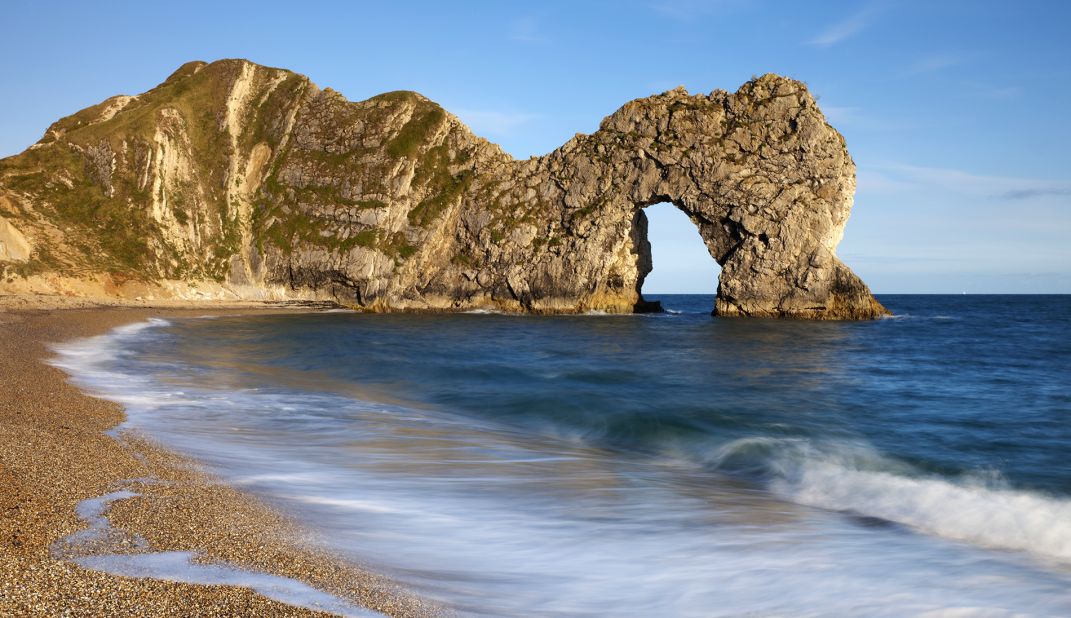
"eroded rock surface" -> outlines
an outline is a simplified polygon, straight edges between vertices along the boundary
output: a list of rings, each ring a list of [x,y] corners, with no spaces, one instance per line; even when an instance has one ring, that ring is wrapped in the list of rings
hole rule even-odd
[[[590,135],[578,135],[547,156],[516,161],[437,105],[414,92],[392,92],[355,103],[294,73],[237,60],[186,64],[157,88],[136,97],[115,97],[55,123],[41,141],[20,155],[0,161],[0,214],[34,251],[16,273],[106,277],[119,282],[202,282],[240,298],[326,298],[371,310],[494,310],[543,312],[629,312],[644,305],[639,290],[652,265],[643,207],[672,201],[695,222],[713,258],[722,266],[715,309],[717,314],[828,319],[871,318],[885,313],[866,287],[834,254],[852,205],[856,173],[843,139],[827,122],[802,83],[769,74],[751,81],[732,94],[689,95],[682,88],[625,104]]]

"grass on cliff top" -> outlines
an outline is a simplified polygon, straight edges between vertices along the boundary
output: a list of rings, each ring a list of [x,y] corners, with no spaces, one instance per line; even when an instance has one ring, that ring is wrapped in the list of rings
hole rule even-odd
[[[14,172],[4,180],[4,186],[43,198],[45,211],[83,246],[86,263],[77,266],[148,278],[181,271],[224,272],[228,258],[239,249],[240,237],[230,205],[226,204],[224,181],[231,142],[221,124],[231,81],[239,65],[190,63],[107,121],[97,123],[103,103],[56,122],[66,136],[59,142],[0,163]],[[94,148],[107,141],[114,152],[142,165],[142,156],[153,156],[155,134],[164,108],[175,108],[183,120],[161,126],[181,147],[188,146],[196,184],[171,191],[167,199],[178,223],[220,219],[222,236],[206,256],[180,256],[165,240],[148,210],[151,188],[138,188],[137,179],[129,174],[112,174],[113,197],[105,195],[103,187],[93,181],[87,158],[63,142]],[[281,189],[272,172],[257,211],[278,217],[266,228],[258,225],[257,241],[266,240],[289,253],[303,243],[342,253],[363,246],[403,260],[418,252],[403,233],[366,229],[344,238],[325,221],[311,220],[295,209],[279,209],[282,203],[294,201],[323,202],[360,209],[385,207],[384,202],[374,199],[346,200],[332,187],[295,189],[296,194]],[[446,146],[424,150],[448,117],[441,107],[411,92],[395,92],[374,97],[386,102],[384,114],[394,105],[411,105],[414,113],[385,146],[391,157],[420,157],[417,166],[429,195],[409,213],[409,222],[424,226],[435,220],[472,183],[471,171],[452,175]],[[295,74],[283,81],[260,107],[252,124],[243,127],[239,148],[266,140],[275,150],[282,119],[308,82]],[[55,182],[58,177],[70,180],[73,188]],[[283,153],[273,153],[276,164]]]
[[[80,144],[94,144],[103,139],[120,141],[124,138],[140,138],[150,142],[157,128],[158,113],[165,108],[173,108],[180,112],[186,124],[194,151],[201,154],[217,154],[223,140],[217,112],[225,108],[230,83],[236,68],[230,65],[211,66],[194,73],[181,69],[155,88],[142,94],[109,120],[89,123],[99,115],[100,104],[59,120],[56,125],[67,132],[67,139]],[[229,152],[229,143],[223,153]]]
[[[224,177],[232,147],[221,118],[232,81],[242,65],[231,63],[188,63],[155,88],[139,96],[109,120],[96,122],[107,101],[57,121],[53,126],[65,133],[61,140],[0,162],[5,187],[32,195],[42,211],[67,230],[68,238],[85,246],[83,267],[145,277],[202,271],[215,277],[225,270],[230,257],[238,250],[240,233],[225,198]],[[196,182],[170,190],[167,203],[178,223],[219,220],[222,237],[207,255],[180,256],[163,239],[146,206],[152,198],[151,187],[139,187],[136,174],[156,151],[154,137],[159,127],[190,160]],[[293,73],[277,86],[239,137],[248,145],[267,140],[274,148],[279,136],[280,121],[305,86],[307,81]],[[93,178],[91,162],[67,142],[84,149],[108,143],[122,165],[111,177],[113,196],[107,196]],[[167,107],[177,111],[182,121],[161,122],[161,111]],[[64,178],[73,186],[68,187],[56,180]],[[158,274],[157,266],[168,272]]]
[[[446,115],[443,109],[435,103],[421,101],[415,109],[411,118],[402,128],[387,144],[387,153],[394,157],[412,157],[416,155],[422,145],[426,144],[434,131],[445,121]]]

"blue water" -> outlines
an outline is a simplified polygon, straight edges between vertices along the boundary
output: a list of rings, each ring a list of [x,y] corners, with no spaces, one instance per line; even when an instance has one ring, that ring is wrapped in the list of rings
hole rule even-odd
[[[333,547],[470,616],[837,616],[844,615],[1071,616],[1071,296],[881,296],[897,317],[871,322],[829,323],[711,318],[711,296],[663,296],[666,314],[636,316],[368,315],[343,312],[155,320],[59,347],[57,360],[80,384],[127,406],[130,425],[204,460],[223,477],[263,496],[308,523]]]

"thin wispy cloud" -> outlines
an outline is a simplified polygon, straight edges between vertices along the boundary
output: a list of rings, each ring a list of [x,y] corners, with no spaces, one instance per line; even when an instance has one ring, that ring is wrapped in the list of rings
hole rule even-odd
[[[511,40],[522,43],[530,44],[543,43],[549,39],[542,30],[539,19],[533,16],[526,16],[513,21],[510,25],[508,31],[508,35]]]
[[[704,17],[750,6],[755,4],[755,0],[661,0],[648,5],[655,12],[671,18],[683,20],[694,19],[698,17]]]
[[[964,55],[953,53],[941,53],[937,54],[933,54],[918,60],[907,68],[906,75],[917,75],[935,73],[953,67],[964,64],[967,59]]]
[[[856,263],[873,263],[895,265],[900,265],[913,263],[921,265],[927,265],[936,262],[967,262],[971,259],[956,255],[953,250],[946,250],[943,255],[939,250],[928,252],[927,255],[879,255],[864,253],[846,252],[838,255],[845,261]]]
[[[994,98],[1013,98],[1021,96],[1023,93],[1023,88],[1016,86],[996,86],[988,89],[987,94]]]
[[[910,183],[901,180],[889,174],[876,169],[861,167],[857,169],[857,192],[861,195],[871,195],[895,193],[907,190],[911,187]]]
[[[822,104],[821,109],[827,120],[830,124],[839,125],[851,124],[861,119],[861,110],[859,107],[826,105]]]
[[[888,193],[918,190],[934,193],[953,193],[985,200],[1015,201],[1050,198],[1059,198],[1071,196],[1071,182],[1062,180],[977,174],[956,169],[899,164],[862,167],[858,174],[858,188],[861,193]]]
[[[884,6],[880,3],[871,3],[833,24],[817,36],[807,42],[809,45],[826,48],[836,45],[860,33],[874,22]]]
[[[1018,98],[1024,95],[1025,91],[1021,85],[992,83],[968,80],[961,80],[959,83],[964,91],[971,93],[972,96],[984,97],[988,99],[996,99],[998,100]]]
[[[466,109],[462,108],[451,110],[477,134],[500,136],[512,135],[516,130],[539,118],[539,114],[493,110]]]
[[[1071,186],[1067,187],[1060,187],[1019,189],[1007,191],[999,195],[1000,199],[1011,200],[1024,200],[1044,197],[1059,196],[1071,196]]]

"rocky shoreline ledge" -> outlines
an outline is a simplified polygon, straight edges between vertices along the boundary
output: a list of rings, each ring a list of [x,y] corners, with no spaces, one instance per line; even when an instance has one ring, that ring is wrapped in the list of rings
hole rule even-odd
[[[113,528],[124,533],[104,542],[100,550],[116,553],[143,551],[120,540],[138,537],[153,551],[197,552],[201,563],[231,565],[298,581],[352,603],[387,615],[420,617],[444,614],[441,608],[417,598],[388,579],[318,549],[316,539],[289,518],[252,497],[217,481],[193,462],[126,431],[117,439],[104,434],[123,420],[121,406],[86,395],[68,383],[64,372],[46,364],[50,343],[104,333],[114,327],[152,317],[182,316],[229,311],[294,311],[286,308],[247,305],[231,309],[187,303],[187,308],[109,307],[85,308],[87,301],[40,297],[0,298],[0,473],[0,614],[4,615],[275,616],[319,616],[328,614],[271,600],[246,587],[184,584],[154,579],[121,577],[83,568],[64,558],[64,540],[87,528],[87,518],[78,516],[79,505],[118,490],[136,490],[111,504],[105,515]]]

